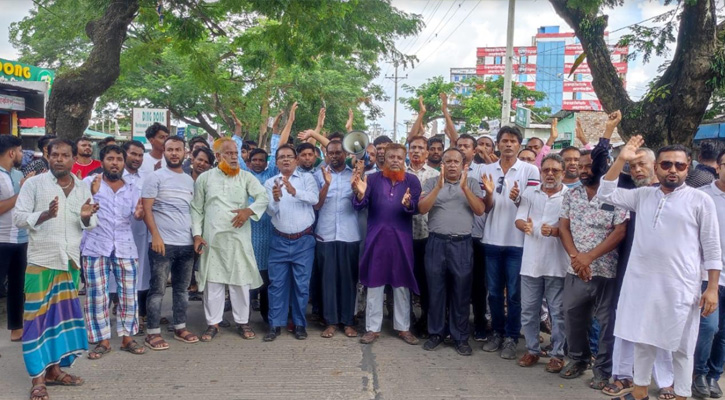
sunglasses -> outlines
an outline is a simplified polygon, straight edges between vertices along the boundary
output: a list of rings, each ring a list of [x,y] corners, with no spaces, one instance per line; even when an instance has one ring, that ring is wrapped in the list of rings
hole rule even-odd
[[[552,168],[546,168],[541,170],[544,175],[546,175],[550,174],[555,175],[562,172],[563,171],[562,169]]]
[[[676,170],[680,172],[681,172],[685,171],[688,167],[688,163],[677,162],[665,161],[661,161],[659,164],[660,168],[664,170],[670,170],[674,165],[676,169]]]
[[[498,182],[498,185],[496,189],[496,193],[501,194],[502,192],[504,182],[504,178],[503,176],[499,178],[497,184]]]

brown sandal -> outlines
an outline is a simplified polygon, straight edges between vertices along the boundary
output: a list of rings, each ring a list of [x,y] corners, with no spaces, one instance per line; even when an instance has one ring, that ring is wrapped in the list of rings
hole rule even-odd
[[[174,339],[190,344],[199,342],[199,338],[194,334],[185,328],[184,329],[176,330],[174,332]]]
[[[39,399],[44,400],[48,400],[49,398],[46,385],[44,384],[40,384],[32,387],[30,393],[30,400],[34,400]]]
[[[66,386],[79,386],[83,385],[84,381],[83,379],[77,376],[72,375],[65,372],[61,372],[57,377],[51,380],[46,379],[45,385]]]
[[[111,350],[110,346],[106,346],[100,343],[98,343],[94,348],[93,350],[89,351],[88,356],[88,358],[92,360],[96,360],[100,359],[105,355],[111,352]]]
[[[350,326],[345,326],[344,331],[345,335],[350,338],[353,338],[358,336],[358,332],[357,331],[354,327]]]
[[[334,325],[330,325],[321,333],[321,337],[326,338],[332,338],[337,330],[337,327]]]
[[[131,340],[128,344],[124,345],[123,344],[120,348],[121,351],[125,351],[136,355],[141,355],[146,353],[146,349],[142,346],[138,344],[135,340]]]
[[[145,339],[145,345],[152,350],[157,351],[167,350],[169,347],[168,343],[162,338],[160,334],[149,334]]]
[[[210,325],[202,335],[200,338],[201,343],[202,342],[211,342],[219,332],[219,331],[218,327],[211,325]]]
[[[559,373],[564,367],[565,363],[563,359],[552,357],[547,364],[545,368],[546,371],[550,373]]]
[[[238,324],[237,329],[238,334],[243,338],[247,340],[251,340],[256,338],[256,335],[253,329],[247,324]]]

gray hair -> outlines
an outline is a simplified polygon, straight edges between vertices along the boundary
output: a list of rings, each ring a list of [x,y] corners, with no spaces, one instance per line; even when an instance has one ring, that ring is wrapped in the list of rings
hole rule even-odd
[[[554,153],[550,153],[547,155],[542,159],[541,165],[542,167],[544,163],[549,160],[553,160],[557,162],[561,165],[562,169],[565,169],[565,163],[563,159],[559,154]]]
[[[654,151],[650,149],[645,147],[642,147],[638,149],[637,148],[636,153],[645,153],[648,158],[652,161],[655,161],[656,159],[656,155]]]

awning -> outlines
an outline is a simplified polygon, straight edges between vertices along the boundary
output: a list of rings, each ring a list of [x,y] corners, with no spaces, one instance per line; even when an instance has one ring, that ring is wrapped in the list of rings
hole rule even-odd
[[[715,124],[700,125],[695,135],[694,140],[695,142],[708,139],[718,139],[725,140],[725,123],[721,123]]]

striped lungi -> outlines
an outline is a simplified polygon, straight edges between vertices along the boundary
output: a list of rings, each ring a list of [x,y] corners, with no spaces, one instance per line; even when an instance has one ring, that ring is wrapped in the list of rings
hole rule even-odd
[[[33,378],[42,376],[48,367],[58,364],[62,367],[69,367],[82,352],[88,349],[88,344],[83,312],[77,293],[80,270],[69,262],[68,271],[54,270],[32,265],[27,266],[25,280],[25,291],[24,326],[22,339],[23,345],[23,355],[28,373]]]

